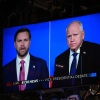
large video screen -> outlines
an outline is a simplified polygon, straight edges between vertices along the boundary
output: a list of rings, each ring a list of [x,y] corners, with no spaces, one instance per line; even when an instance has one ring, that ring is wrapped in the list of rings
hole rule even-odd
[[[25,87],[24,91],[40,89],[46,89],[58,87],[58,88],[63,87],[69,87],[69,85],[67,83],[71,83],[68,81],[72,78],[80,79],[81,83],[76,84],[76,86],[82,85],[93,84],[98,84],[100,78],[96,71],[96,69],[99,71],[100,68],[95,68],[97,67],[100,65],[98,61],[97,64],[96,63],[89,73],[89,68],[90,70],[91,66],[84,66],[83,62],[84,63],[87,63],[88,61],[81,61],[82,67],[81,65],[83,71],[84,67],[86,69],[85,73],[84,71],[82,72],[75,76],[71,76],[67,73],[67,69],[66,72],[66,74],[60,74],[57,76],[56,77],[54,76],[55,72],[55,61],[56,57],[65,51],[69,48],[67,44],[66,35],[66,29],[69,23],[75,20],[82,22],[85,35],[84,40],[85,41],[87,41],[95,43],[99,45],[100,45],[100,13],[96,13],[98,14],[93,14],[81,16],[70,18],[63,19],[52,21],[45,22],[39,23],[30,24],[26,25],[18,26],[3,28],[3,42],[2,57],[3,55],[2,62],[2,73],[3,75],[2,82],[4,82],[3,87],[3,91],[6,92],[17,92],[19,91],[18,86],[23,84],[26,86]],[[17,30],[21,29],[19,28],[27,28],[30,30],[31,36],[30,44],[29,49],[29,55],[31,54],[35,58],[36,62],[34,64],[34,58],[31,62],[30,59],[27,65],[26,63],[26,66],[30,66],[26,69],[25,69],[27,73],[25,80],[24,79],[21,83],[18,79],[18,70],[21,71],[15,67],[19,65],[16,62],[16,58],[18,55],[16,51],[14,40],[14,36]],[[68,69],[68,65],[64,66],[58,66],[60,71],[61,70],[65,67]],[[87,80],[95,79],[98,81],[92,81],[92,83]],[[88,56],[88,52],[84,52],[84,55]],[[8,68],[3,68],[8,66],[6,65],[8,64],[11,66]],[[52,84],[56,82],[58,85],[54,86]],[[62,81],[66,83],[66,84],[66,85],[61,84]],[[32,78],[28,77],[32,75],[33,75]],[[48,69],[48,74],[50,75],[47,75],[47,71]],[[83,57],[82,57],[82,60],[85,58]],[[43,83],[43,84],[41,87],[40,85]],[[32,68],[29,67],[32,65]],[[46,67],[47,67],[47,69],[43,68]],[[48,84],[46,87],[45,84]],[[66,63],[68,62],[66,59]],[[88,48],[87,46],[86,50]],[[93,58],[95,56],[94,54]],[[93,60],[94,59],[90,60],[93,61]],[[40,63],[41,64],[36,64],[39,63]],[[41,65],[44,64],[44,66]],[[94,66],[97,65],[99,65],[98,66]],[[6,71],[3,70],[7,69],[6,70]],[[43,63],[41,62],[44,61]],[[33,66],[32,64],[33,62]]]

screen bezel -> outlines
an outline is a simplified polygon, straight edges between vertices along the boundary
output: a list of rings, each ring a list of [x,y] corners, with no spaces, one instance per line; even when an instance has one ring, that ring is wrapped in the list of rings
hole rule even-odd
[[[77,20],[77,19],[83,22],[85,33],[89,33],[85,35],[85,40],[87,40],[92,42],[99,43],[100,45],[100,39],[96,39],[99,37],[99,34],[95,35],[94,32],[98,34],[98,30],[96,30],[100,28],[98,28],[99,26],[99,24],[95,26],[94,29],[94,31],[92,30],[91,32],[91,26],[92,28],[94,24],[95,21],[96,24],[99,23],[100,19],[99,21],[97,15],[99,15],[100,17],[100,13],[96,13],[98,14],[92,14],[81,16],[75,17],[64,19],[51,21],[39,23],[26,25],[17,26],[11,27],[3,28],[3,30],[12,28],[13,32],[13,34],[14,34],[16,30],[22,27],[29,27],[33,33],[37,32],[32,29],[34,28],[30,26],[34,25],[33,26],[37,25],[37,27],[33,29],[38,29],[38,26],[40,30],[38,33],[42,33],[48,36],[47,37],[46,39],[49,39],[45,41],[45,38],[44,39],[42,37],[41,41],[43,39],[44,41],[44,43],[43,45],[42,43],[40,48],[36,48],[36,49],[35,51],[32,46],[31,49],[33,49],[29,51],[33,53],[32,54],[37,56],[40,57],[41,57],[47,61],[48,68],[49,72],[49,76],[53,76],[54,74],[54,63],[55,57],[67,49],[68,47],[66,43],[65,31],[66,27],[70,21],[71,22],[73,20]],[[45,50],[45,51],[43,50],[45,49],[42,49],[38,52],[42,51],[40,52],[47,52],[45,53],[47,54],[39,55],[37,51],[38,50],[46,43],[47,43],[46,41],[51,42],[53,43],[49,43],[45,45],[48,46]],[[63,44],[62,47],[62,48],[58,46],[56,48],[55,45],[57,45],[58,43],[58,45]],[[47,27],[48,26],[47,30],[42,32],[40,31],[46,28],[45,27],[45,26]],[[93,32],[92,37],[90,37],[90,33]],[[34,43],[35,40],[35,43],[36,43],[37,39],[34,40],[34,41],[30,41]],[[14,54],[16,54],[16,52],[14,49]],[[2,54],[2,58],[5,59],[5,58],[3,58],[4,55]],[[55,35],[52,38],[52,34]],[[58,33],[60,33],[59,36],[58,38]],[[94,20],[93,19],[97,18],[98,19]],[[93,23],[91,24],[90,22],[92,21]],[[90,28],[90,29],[88,29],[88,25]],[[3,41],[5,40],[3,36]],[[63,23],[62,27],[61,24],[61,23]],[[9,32],[11,32],[10,34],[12,34],[12,31]],[[33,45],[36,46],[37,44],[35,44]],[[3,35],[4,35],[4,31],[3,31]],[[53,33],[51,34],[50,33],[50,32]],[[61,34],[64,33],[64,35]],[[37,36],[36,36],[37,38],[39,37]],[[52,40],[50,39],[51,37],[52,39]],[[12,46],[12,45],[10,46],[11,48]],[[4,56],[6,57],[8,55]],[[10,56],[13,57],[13,56],[14,55]],[[40,37],[42,36],[41,34]],[[13,50],[12,48],[10,49]],[[2,51],[3,53],[3,48]],[[47,24],[45,25],[43,24]],[[97,28],[96,26],[97,26],[98,26]],[[60,30],[59,28],[60,26]],[[10,33],[6,33],[8,34]],[[38,46],[39,44],[38,42]],[[95,18],[94,17],[95,15]],[[34,36],[33,37],[34,39]],[[48,56],[45,56],[46,55]],[[2,61],[3,63],[3,60]]]

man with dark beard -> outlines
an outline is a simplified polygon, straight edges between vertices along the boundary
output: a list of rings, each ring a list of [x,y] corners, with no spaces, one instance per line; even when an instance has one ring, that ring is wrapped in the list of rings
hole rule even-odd
[[[32,90],[37,89],[48,88],[49,86],[48,82],[38,82],[38,80],[42,80],[44,80],[44,79],[49,77],[49,74],[47,66],[46,61],[42,59],[31,55],[28,50],[29,50],[31,38],[31,35],[29,29],[25,28],[23,28],[19,29],[15,34],[14,39],[14,45],[16,49],[17,54],[16,58],[4,66],[3,67],[3,71],[2,69],[3,73],[2,75],[3,77],[3,86],[4,86],[3,88],[4,92],[13,92],[17,91]],[[20,72],[22,72],[22,64],[20,63],[23,59],[24,63],[24,79],[20,80],[21,79]],[[22,81],[24,81],[25,80],[29,81],[28,82],[33,80],[37,80],[35,83],[30,82],[30,83],[22,85],[25,87],[22,89],[21,90]],[[18,85],[16,85],[12,83],[16,83]]]

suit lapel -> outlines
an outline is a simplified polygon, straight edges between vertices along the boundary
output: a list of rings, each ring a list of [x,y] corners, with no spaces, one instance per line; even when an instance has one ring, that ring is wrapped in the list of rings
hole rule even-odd
[[[28,76],[27,80],[33,80],[33,78],[35,78],[36,74],[36,68],[35,59],[31,57],[33,56],[30,55],[30,60],[29,67]],[[34,76],[35,77],[33,77],[33,76]]]
[[[83,57],[81,49],[80,52],[81,50],[79,57],[77,69],[76,74],[81,74],[82,73],[82,69],[83,63],[82,65],[83,61]]]
[[[14,59],[13,65],[11,66],[13,66],[11,70],[12,70],[12,75],[14,75],[10,77],[14,78],[11,80],[14,80],[16,83],[17,79],[17,75],[16,68],[16,59]]]
[[[70,50],[69,49],[65,52],[63,62],[64,62],[63,65],[64,65],[64,69],[66,72],[65,71],[66,75],[69,75],[69,58]]]
[[[84,45],[84,43],[83,41],[82,47],[80,49],[80,54],[78,62],[77,70],[77,74],[81,74],[84,73],[86,64],[87,64],[87,60],[86,49]],[[84,67],[84,68],[83,69],[83,67]]]
[[[71,74],[69,72],[69,58],[70,50],[68,50],[68,54],[65,55],[69,55],[65,58],[67,59],[66,64],[66,66],[68,66],[66,70],[67,70],[67,75]]]
[[[16,65],[16,59],[14,59],[13,63],[12,67],[13,65],[12,70],[12,75],[14,76],[11,76],[13,81],[16,82],[18,81],[17,78]],[[18,85],[16,85],[12,88],[15,90],[19,90]]]

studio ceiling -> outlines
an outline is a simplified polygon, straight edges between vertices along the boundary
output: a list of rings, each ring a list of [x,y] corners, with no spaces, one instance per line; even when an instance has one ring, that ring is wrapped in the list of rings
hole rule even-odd
[[[75,16],[82,15],[90,13],[100,12],[100,0],[0,0],[0,17],[1,21],[0,24],[3,25],[7,25],[11,24],[11,25],[15,24],[15,25],[20,24],[32,23],[42,21],[49,20],[58,19],[62,18]],[[17,24],[16,21],[15,22],[15,23],[13,22],[15,21],[13,20],[17,20]]]

